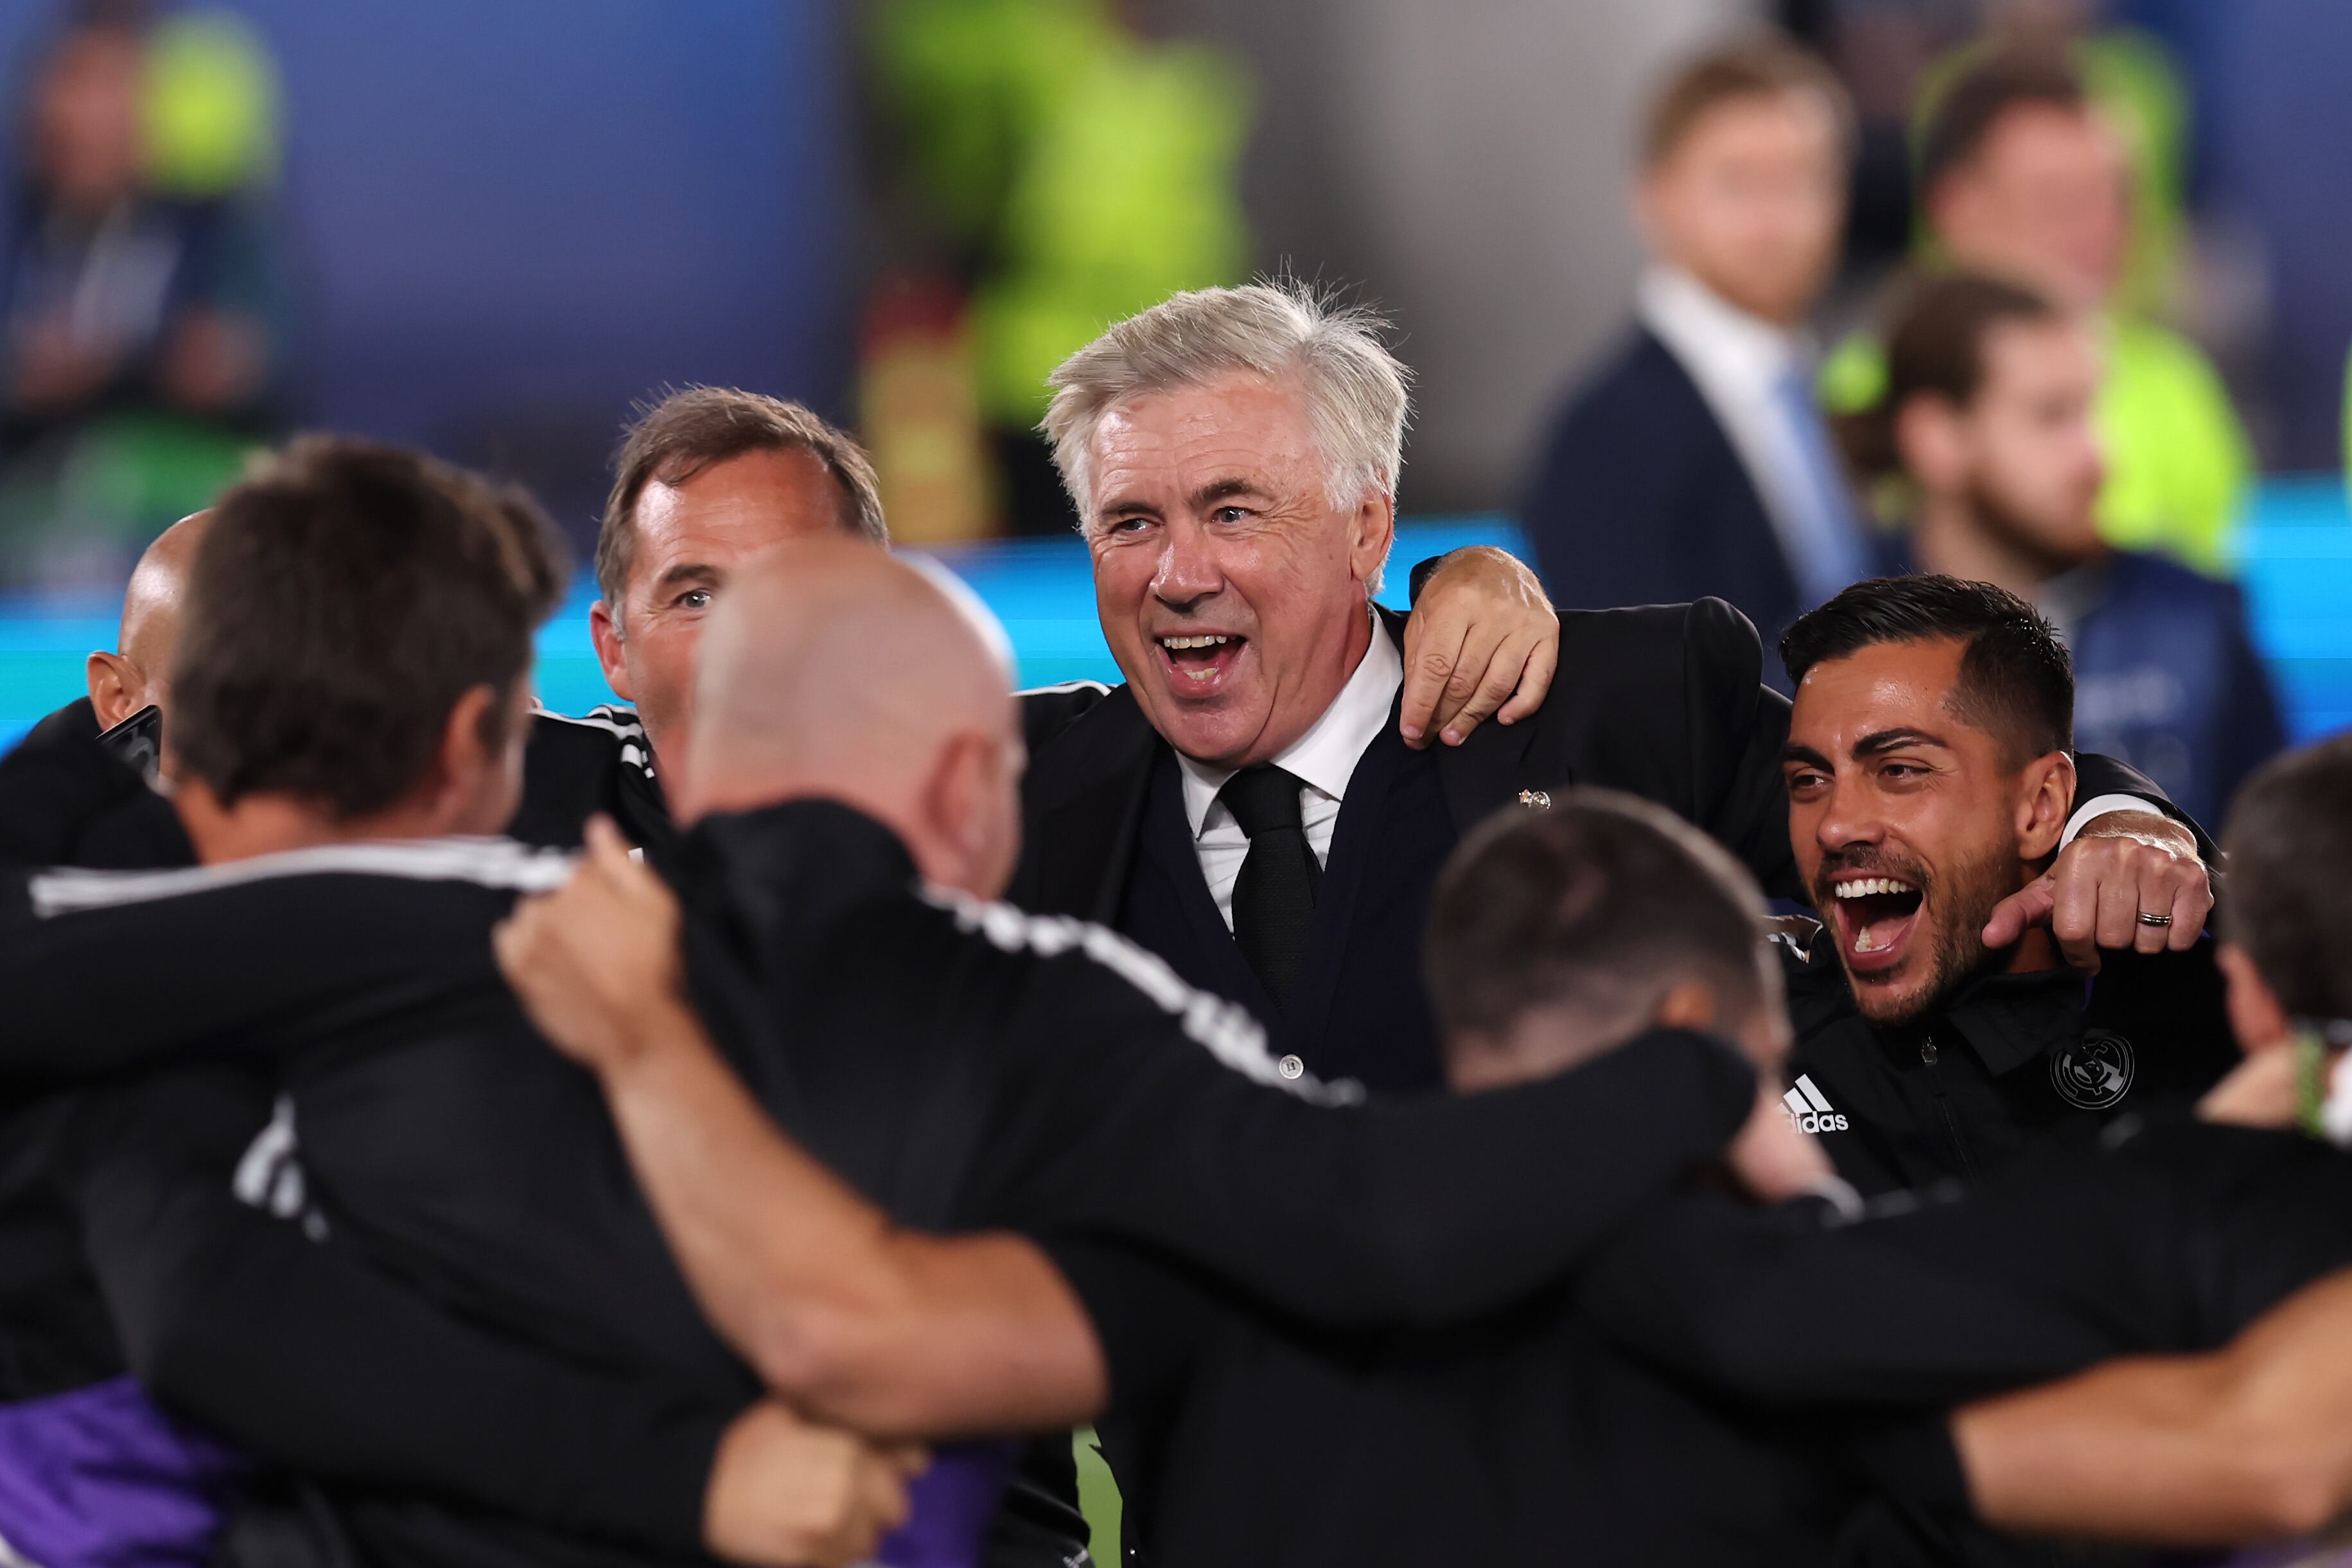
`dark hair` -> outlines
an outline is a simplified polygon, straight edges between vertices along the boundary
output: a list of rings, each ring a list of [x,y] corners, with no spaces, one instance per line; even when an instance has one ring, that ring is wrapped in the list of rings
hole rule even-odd
[[[1833,72],[1817,56],[1789,41],[1769,35],[1713,48],[1686,61],[1664,81],[1651,103],[1643,130],[1641,158],[1645,168],[1670,157],[1703,116],[1724,103],[1739,99],[1811,92],[1819,94],[1832,112],[1843,141],[1851,142],[1854,115],[1849,96]]]
[[[1795,622],[1781,639],[1779,650],[1793,683],[1801,683],[1811,667],[1879,644],[1957,641],[1965,648],[1951,706],[1957,717],[2006,739],[2019,761],[2073,747],[2074,677],[2069,652],[2049,622],[2027,601],[1998,586],[1934,573],[1875,579],[1854,584]]]
[[[888,538],[878,484],[871,461],[855,438],[801,404],[732,388],[692,387],[669,392],[642,413],[627,432],[615,460],[615,476],[603,516],[593,564],[599,590],[608,609],[618,614],[635,549],[635,508],[647,483],[684,484],[711,465],[751,452],[803,450],[818,460],[839,487],[842,527],[887,545]]]
[[[2242,787],[2228,815],[2223,839],[2227,867],[2226,934],[2242,948],[2290,1015],[2317,1020],[2352,1019],[2352,734],[2345,734],[2281,755],[2259,768]]]
[[[2001,119],[2017,107],[2038,106],[2078,113],[2086,110],[2090,101],[2082,76],[2064,51],[2035,47],[2011,47],[1996,51],[1966,68],[1935,97],[1918,140],[1914,189],[1924,203],[1943,177],[1975,158]]]
[[[561,549],[544,516],[528,495],[406,449],[338,437],[301,436],[226,493],[192,563],[172,680],[171,742],[180,771],[203,780],[225,804],[257,791],[284,791],[317,800],[341,821],[385,809],[414,789],[434,761],[452,708],[469,689],[487,685],[501,698],[486,719],[485,740],[500,736],[530,666],[533,630],[555,604],[563,580]]]
[[[1902,411],[1914,397],[1929,394],[1965,408],[1980,390],[1986,374],[1985,344],[1994,329],[2013,322],[2038,323],[2063,319],[2060,308],[2036,293],[2004,281],[1973,274],[1955,274],[1926,278],[1908,293],[1895,317],[1887,341],[1885,386],[1876,404],[1838,421],[1838,434],[1850,465],[1865,483],[1898,475],[1903,469],[1895,433]]]
[[[1468,1033],[1497,1038],[1530,1009],[1561,1006],[1581,1012],[1591,1022],[1590,1046],[1612,1044],[1633,1029],[1672,986],[1696,978],[1709,985],[1734,1021],[1765,1001],[1762,901],[1747,873],[1718,846],[1661,807],[1615,791],[1580,788],[1557,797],[1549,810],[1507,809],[1475,830],[1447,863],[1433,894],[1424,949],[1426,977],[1440,1028],[1457,1044]]]

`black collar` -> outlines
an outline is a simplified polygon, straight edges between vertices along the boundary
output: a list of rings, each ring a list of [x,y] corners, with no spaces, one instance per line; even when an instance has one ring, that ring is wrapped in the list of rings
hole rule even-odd
[[[1831,938],[1825,930],[1810,946],[1802,977],[1791,995],[1791,1009],[1800,1031],[1808,1033],[1843,1015],[1853,1019],[1890,1049],[1910,1055],[1924,1036],[1939,1032],[1958,1034],[1991,1076],[2001,1076],[2043,1056],[2050,1049],[2074,1040],[2088,998],[2090,982],[2085,976],[2067,968],[2016,974],[1986,974],[1969,981],[1922,1018],[1900,1026],[1877,1026],[1862,1017]]]
[[[908,894],[919,882],[910,854],[894,832],[877,821],[836,800],[807,797],[747,811],[705,817],[685,836],[678,852],[682,881],[690,891],[707,897],[715,891],[729,915],[749,923],[757,936],[767,939],[824,927],[857,905]]]

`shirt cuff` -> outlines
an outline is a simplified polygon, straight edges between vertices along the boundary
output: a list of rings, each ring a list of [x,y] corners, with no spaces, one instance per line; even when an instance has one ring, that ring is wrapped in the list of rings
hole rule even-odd
[[[2075,840],[2087,823],[2098,817],[2113,811],[2136,811],[2162,814],[2152,801],[2135,795],[2121,793],[2111,793],[2097,797],[2077,807],[2066,822],[2060,843],[2062,850]]]

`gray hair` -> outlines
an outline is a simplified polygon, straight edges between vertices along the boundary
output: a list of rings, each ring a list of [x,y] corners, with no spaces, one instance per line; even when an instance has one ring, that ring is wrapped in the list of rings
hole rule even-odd
[[[1055,393],[1042,423],[1062,479],[1086,527],[1091,500],[1091,440],[1103,415],[1121,400],[1141,393],[1197,386],[1234,371],[1245,370],[1270,379],[1297,376],[1307,394],[1331,505],[1345,507],[1370,490],[1394,500],[1409,407],[1409,371],[1381,341],[1389,323],[1373,310],[1327,302],[1302,283],[1286,281],[1186,291],[1118,324],[1067,359],[1047,379]]]

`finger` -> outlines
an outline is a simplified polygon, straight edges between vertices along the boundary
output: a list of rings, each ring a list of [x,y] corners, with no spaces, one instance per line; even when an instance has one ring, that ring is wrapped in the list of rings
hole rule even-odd
[[[494,926],[491,935],[494,957],[502,974],[511,986],[519,988],[520,972],[527,967],[527,937],[521,927],[522,915],[520,911]]]
[[[2179,887],[2169,880],[2152,880],[2143,883],[2136,890],[2131,929],[2130,944],[2134,951],[2142,955],[2152,955],[2165,951],[2169,942],[2170,933],[2168,925],[2150,925],[2139,918],[2141,912],[2158,915],[2169,915],[2178,901]]]
[[[2016,945],[2030,927],[2050,922],[2054,906],[2055,895],[2054,877],[2046,873],[1996,904],[1981,936],[1988,947],[2000,949]]]
[[[1496,722],[1507,727],[1538,711],[1548,695],[1557,665],[1558,653],[1557,622],[1551,634],[1538,637],[1537,645],[1521,674],[1517,692],[1496,716]]]
[[[1473,623],[1466,631],[1460,652],[1446,679],[1432,723],[1450,741],[1454,737],[1454,725],[1476,697],[1505,640],[1502,632],[1486,622]]]
[[[2102,878],[2098,891],[2095,930],[2098,947],[2108,950],[2121,950],[2132,947],[2138,926],[2137,916],[2141,906],[2139,877],[2130,860],[2126,860],[2116,874]]]
[[[2187,951],[2200,940],[2214,903],[2210,878],[2200,862],[2190,869],[2190,874],[2175,895],[2171,910],[2173,924],[2165,934],[2171,951]]]
[[[1487,664],[1483,680],[1461,716],[1466,722],[1460,730],[1465,738],[1471,728],[1495,716],[1523,684],[1524,673],[1536,650],[1537,639],[1523,632],[1504,638]]]
[[[2097,963],[2096,941],[2099,909],[2099,889],[2096,875],[2086,871],[2078,857],[2068,874],[2053,869],[2053,900],[2050,918],[2050,927],[2068,962],[2079,967],[2092,967]]]
[[[902,1476],[910,1479],[928,1469],[932,1459],[928,1448],[919,1444],[894,1444],[884,1449],[883,1453]]]
[[[1409,744],[1422,746],[1432,727],[1431,720],[1447,678],[1455,664],[1467,628],[1465,624],[1436,616],[1424,627],[1420,614],[1408,622],[1409,643],[1413,632],[1420,631],[1419,650],[1407,659],[1407,674],[1401,707],[1401,731]]]
[[[877,1458],[862,1461],[858,1468],[860,1514],[874,1527],[876,1539],[902,1525],[910,1511],[905,1480],[892,1466]],[[871,1540],[866,1549],[871,1550]]]
[[[630,858],[630,845],[611,817],[599,811],[589,818],[583,831],[583,841],[592,858],[603,866],[610,867],[616,862],[624,864],[634,864]]]

